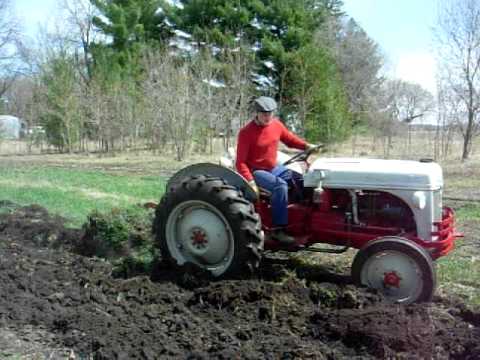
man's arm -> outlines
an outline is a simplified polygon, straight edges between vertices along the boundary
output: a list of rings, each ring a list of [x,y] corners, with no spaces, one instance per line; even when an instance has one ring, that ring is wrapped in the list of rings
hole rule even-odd
[[[286,128],[284,124],[279,121],[279,123],[282,129],[280,139],[283,143],[289,147],[301,150],[305,150],[307,146],[307,143],[303,140],[295,135]]]
[[[240,131],[238,138],[237,150],[236,159],[236,168],[239,173],[249,182],[253,180],[253,176],[246,162],[248,156],[249,146],[248,139],[244,131]]]

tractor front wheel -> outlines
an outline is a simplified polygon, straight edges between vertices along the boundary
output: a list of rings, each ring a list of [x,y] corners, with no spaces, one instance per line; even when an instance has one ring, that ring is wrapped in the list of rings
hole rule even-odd
[[[421,247],[415,243],[406,239],[398,237],[384,237],[368,243],[364,248],[360,249],[354,259],[351,270],[353,280],[357,285],[361,285],[376,289],[382,293],[390,302],[408,304],[416,302],[427,302],[432,300],[436,285],[436,275],[431,256]]]
[[[154,231],[156,235],[156,243],[160,250],[162,258],[175,265],[182,265],[189,263],[208,271],[215,277],[229,277],[250,272],[258,267],[263,247],[263,234],[261,230],[260,218],[249,201],[244,198],[241,192],[221,179],[207,176],[193,176],[185,179],[168,190],[157,209],[154,224]]]

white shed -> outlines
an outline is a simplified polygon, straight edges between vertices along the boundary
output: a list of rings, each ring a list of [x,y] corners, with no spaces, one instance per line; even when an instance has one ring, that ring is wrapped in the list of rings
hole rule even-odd
[[[25,133],[26,128],[25,127],[25,123],[20,119],[14,116],[4,115],[0,115],[0,138],[9,139],[20,139]]]

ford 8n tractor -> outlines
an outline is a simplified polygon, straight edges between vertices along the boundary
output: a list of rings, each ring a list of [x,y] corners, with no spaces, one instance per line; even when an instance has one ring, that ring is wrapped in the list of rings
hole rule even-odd
[[[287,232],[296,239],[294,244],[282,245],[270,236],[273,230],[269,197],[261,192],[259,198],[246,180],[233,170],[233,162],[223,158],[223,165],[204,163],[189,166],[176,173],[168,182],[166,192],[157,208],[153,229],[162,257],[174,265],[192,264],[211,273],[215,278],[229,277],[255,270],[259,265],[263,250],[311,251],[340,253],[349,248],[359,249],[350,268],[354,283],[376,289],[392,302],[403,303],[430,301],[435,291],[436,279],[434,260],[446,254],[453,248],[455,240],[460,235],[455,232],[453,210],[442,205],[443,176],[441,167],[432,161],[413,161],[337,158],[318,158],[310,164],[309,157],[314,149],[295,154],[292,158],[279,152],[279,161],[292,171],[303,173],[304,185],[301,196],[292,193],[299,190],[290,188]],[[315,245],[320,243],[335,245],[321,248]]]

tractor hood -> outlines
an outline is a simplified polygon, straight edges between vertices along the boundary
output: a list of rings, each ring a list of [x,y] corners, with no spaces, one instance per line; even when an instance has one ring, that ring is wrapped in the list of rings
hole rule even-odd
[[[434,162],[427,162],[396,160],[367,159],[351,158],[321,158],[314,161],[305,175],[305,186],[315,187],[320,185],[327,188],[374,189],[428,190],[437,190],[443,187],[443,178],[441,166]]]

